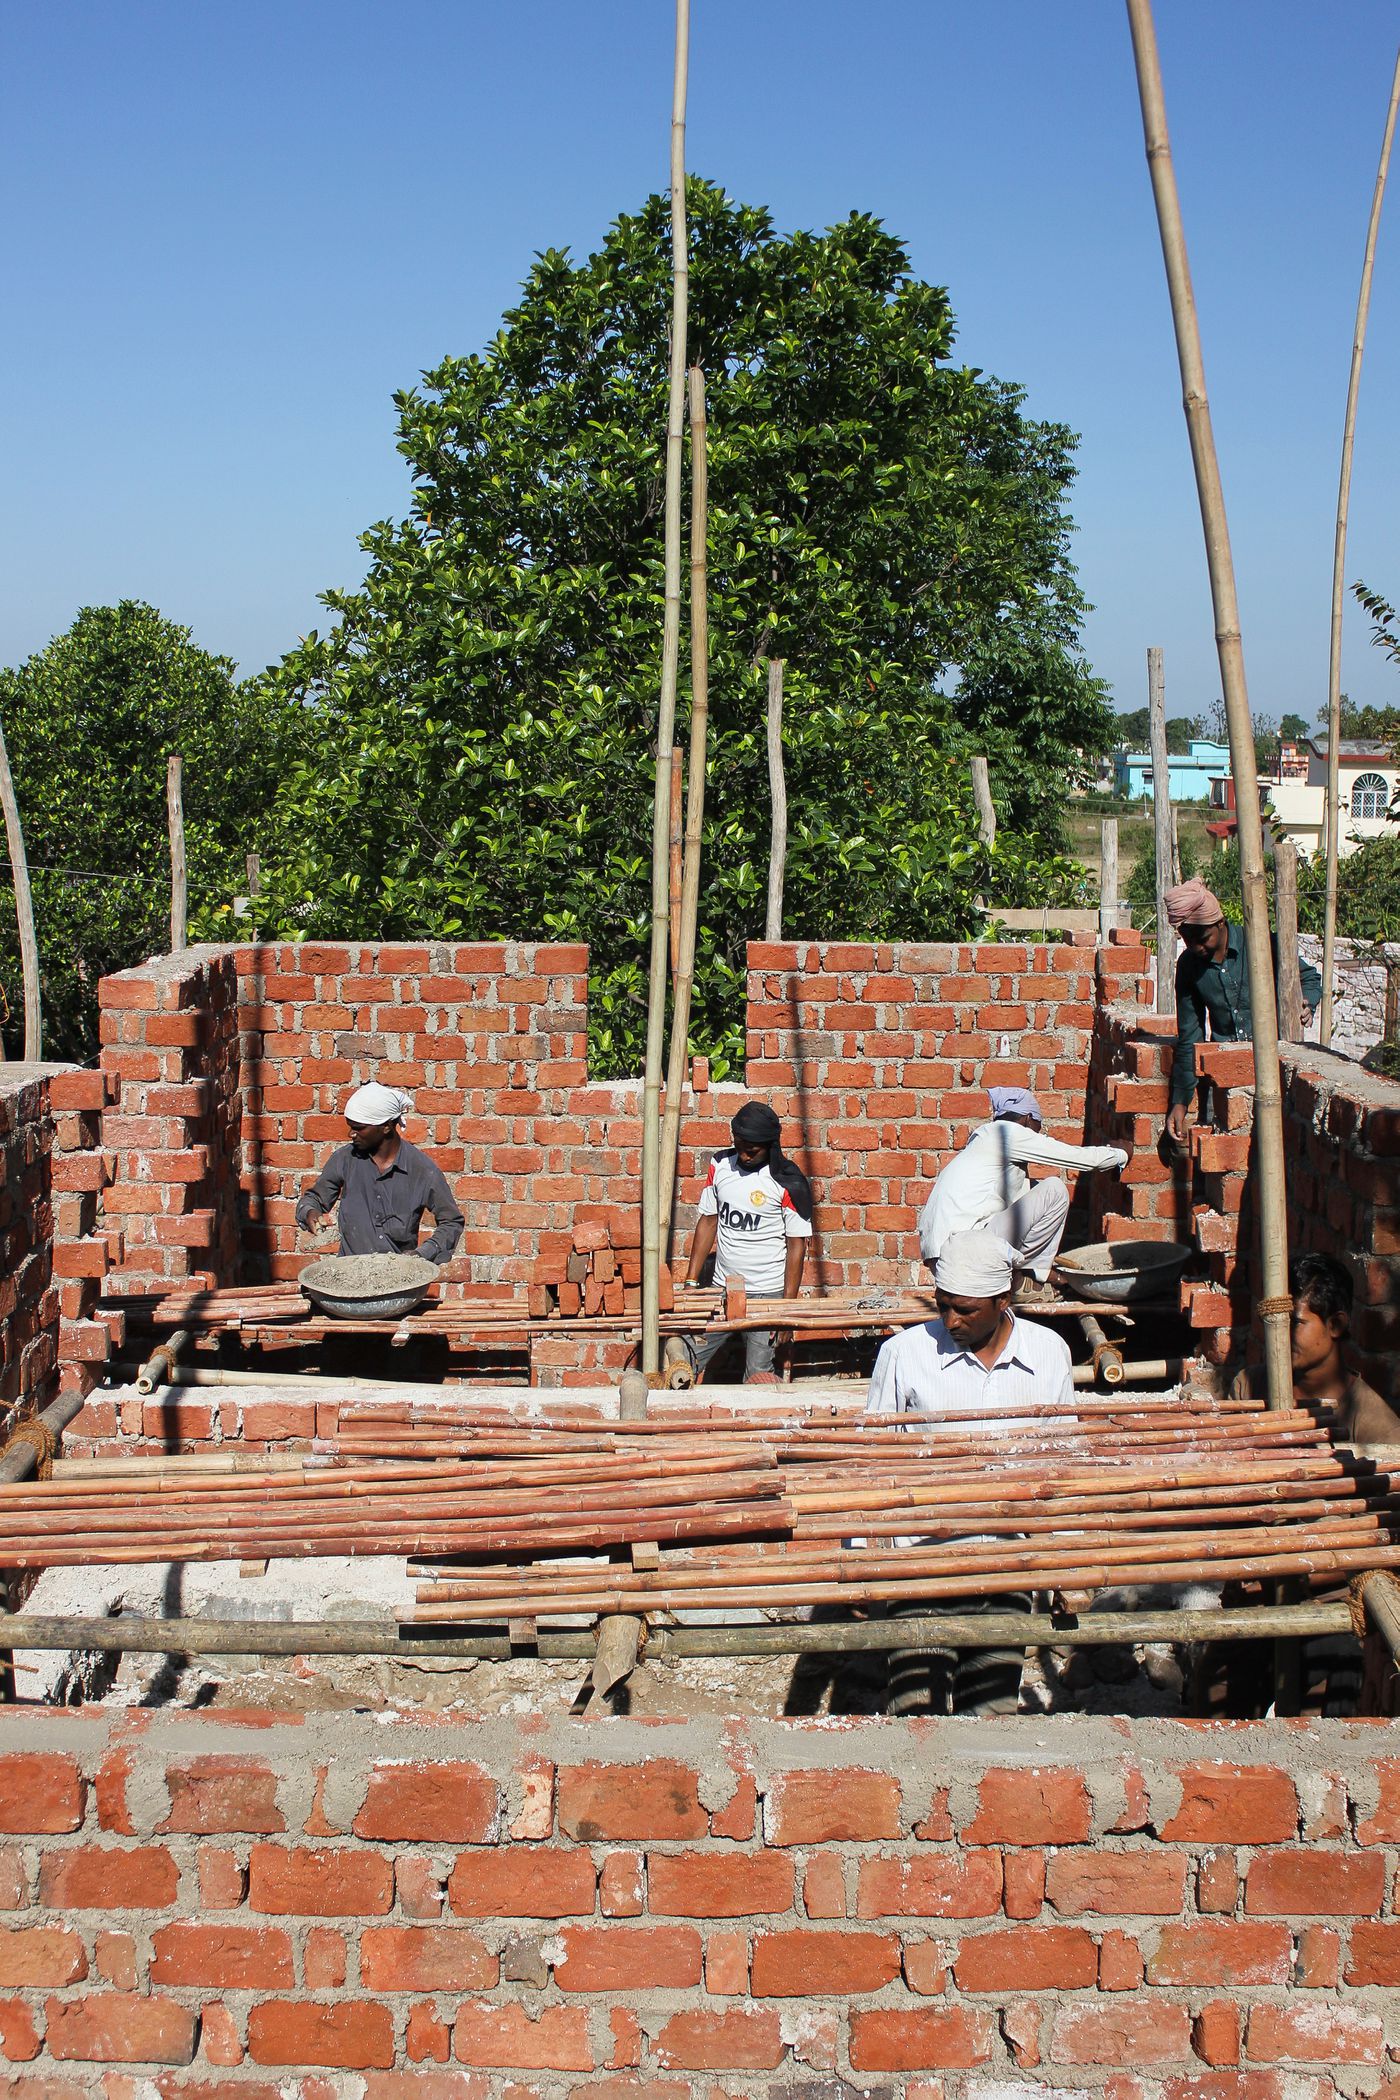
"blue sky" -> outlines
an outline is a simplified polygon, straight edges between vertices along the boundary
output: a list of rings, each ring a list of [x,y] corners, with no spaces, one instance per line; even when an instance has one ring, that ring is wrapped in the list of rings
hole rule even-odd
[[[486,342],[538,248],[594,246],[611,218],[666,182],[671,54],[670,0],[285,0],[217,6],[180,0],[55,0],[8,13],[4,74],[6,320],[0,410],[4,490],[0,661],[15,662],[67,625],[80,605],[141,596],[253,670],[324,619],[316,594],[362,575],[357,534],[407,505],[389,395],[428,365]],[[1086,643],[1122,708],[1145,699],[1145,647],[1164,646],[1171,711],[1205,708],[1219,691],[1204,559],[1124,15],[1116,0],[694,0],[688,165],[793,227],[871,211],[908,242],[917,272],[950,288],[963,359],[1027,387],[1030,410],[1080,432],[1076,555],[1093,613]],[[1252,700],[1258,711],[1314,714],[1324,695],[1337,460],[1357,279],[1398,25],[1388,0],[1158,0],[1159,39],[1239,577]],[[1360,417],[1348,574],[1400,595],[1400,168],[1380,248]],[[1348,620],[1344,683],[1355,700],[1400,700],[1359,609]]]

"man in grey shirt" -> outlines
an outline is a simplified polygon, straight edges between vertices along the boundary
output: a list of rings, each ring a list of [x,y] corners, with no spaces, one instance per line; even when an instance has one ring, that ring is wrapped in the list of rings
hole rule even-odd
[[[447,1264],[462,1235],[465,1220],[438,1165],[403,1138],[399,1128],[410,1098],[398,1091],[372,1082],[355,1090],[345,1105],[352,1142],[337,1149],[316,1181],[297,1202],[296,1223],[304,1229],[316,1229],[339,1205],[340,1253],[350,1255],[415,1251],[435,1263]],[[419,1227],[424,1211],[430,1211],[436,1227],[431,1237],[419,1247]]]

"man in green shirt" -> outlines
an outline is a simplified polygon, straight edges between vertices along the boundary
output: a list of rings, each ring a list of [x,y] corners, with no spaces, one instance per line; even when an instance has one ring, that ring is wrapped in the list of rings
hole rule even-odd
[[[1220,1041],[1253,1039],[1253,1017],[1243,929],[1227,921],[1217,899],[1198,876],[1167,891],[1164,899],[1169,919],[1186,946],[1176,966],[1177,1033],[1166,1130],[1178,1144],[1184,1138],[1188,1108],[1197,1083],[1195,1049],[1205,1039]],[[1321,977],[1310,964],[1300,963],[1304,1025],[1321,998]]]

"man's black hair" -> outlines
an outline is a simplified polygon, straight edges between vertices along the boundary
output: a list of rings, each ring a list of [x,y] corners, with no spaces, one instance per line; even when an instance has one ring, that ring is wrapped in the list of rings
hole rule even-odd
[[[1289,1276],[1290,1290],[1296,1303],[1306,1307],[1323,1320],[1340,1318],[1349,1322],[1354,1302],[1354,1283],[1350,1272],[1334,1258],[1324,1254],[1313,1253],[1298,1256],[1290,1264]]]

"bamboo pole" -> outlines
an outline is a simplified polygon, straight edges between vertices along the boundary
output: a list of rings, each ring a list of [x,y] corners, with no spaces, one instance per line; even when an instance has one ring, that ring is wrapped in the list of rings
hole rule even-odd
[[[1161,647],[1149,647],[1147,654],[1151,757],[1152,761],[1156,890],[1156,935],[1157,949],[1156,1012],[1171,1013],[1175,1005],[1174,961],[1177,942],[1164,902],[1166,891],[1173,885],[1175,861],[1165,706],[1164,656]]]
[[[995,843],[997,825],[996,812],[990,789],[988,762],[985,756],[977,755],[970,759],[970,772],[973,795],[979,822],[979,835],[984,845],[990,849]]]
[[[703,370],[696,365],[689,373],[692,477],[690,639],[692,698],[688,758],[689,772],[679,930],[661,1158],[660,1241],[663,1258],[669,1251],[683,1098],[688,1068],[689,1023],[696,950],[706,776],[709,652],[707,582],[708,499],[706,398]]]
[[[1274,846],[1278,1020],[1280,1040],[1291,1042],[1301,1040],[1303,1035],[1302,1016],[1303,1005],[1298,938],[1297,879],[1297,849],[1292,841],[1279,839]]]
[[[661,1243],[661,1093],[668,965],[669,851],[669,807],[681,613],[681,492],[685,390],[688,272],[684,153],[690,0],[676,0],[670,168],[672,252],[672,307],[665,482],[663,647],[657,729],[652,851],[652,915],[643,1106],[642,1211],[642,1308],[641,1369],[647,1375],[659,1370],[659,1335]]]
[[[1117,819],[1109,817],[1101,819],[1101,877],[1099,927],[1100,945],[1107,946],[1118,923],[1118,845],[1119,841]]]
[[[14,889],[23,980],[24,1010],[24,1058],[34,1063],[42,1059],[42,1018],[38,956],[31,891],[21,821],[2,723],[0,723],[0,794]]]
[[[1333,1018],[1333,976],[1337,907],[1340,822],[1339,744],[1340,734],[1340,685],[1345,563],[1355,424],[1378,231],[1400,98],[1400,55],[1397,51],[1377,173],[1370,210],[1353,337],[1342,442],[1334,542],[1328,678],[1328,751],[1325,802],[1326,878],[1322,971],[1323,983],[1320,1038],[1323,1047],[1330,1046]]]
[[[669,902],[668,923],[670,964],[673,999],[679,960],[679,950],[684,834],[683,762],[680,747],[676,746],[672,753],[669,859]]]
[[[172,754],[167,761],[167,808],[171,869],[170,937],[172,954],[182,952],[187,944],[187,871],[182,789],[182,757]]]
[[[768,667],[767,702],[767,753],[771,806],[771,822],[765,938],[769,942],[781,942],[787,834],[787,801],[782,739],[782,721],[785,660],[770,657]]]
[[[1170,145],[1151,0],[1126,0],[1134,50],[1145,140],[1173,314],[1186,417],[1202,517],[1235,790],[1246,952],[1251,991],[1255,1074],[1254,1120],[1262,1294],[1259,1304],[1269,1405],[1282,1408],[1291,1400],[1290,1313],[1283,1131],[1275,994],[1254,743],[1228,523],[1210,415],[1198,321]]]

